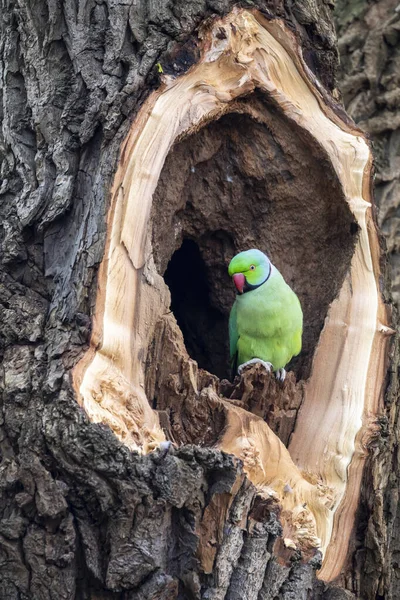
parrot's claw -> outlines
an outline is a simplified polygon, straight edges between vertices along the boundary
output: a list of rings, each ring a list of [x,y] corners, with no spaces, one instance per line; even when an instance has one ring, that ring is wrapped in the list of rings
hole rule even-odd
[[[244,363],[239,366],[237,371],[239,375],[241,375],[244,368],[250,365],[255,364],[259,364],[263,365],[265,369],[269,372],[273,369],[273,365],[269,362],[264,361],[260,359],[254,358]]]
[[[286,370],[283,368],[281,368],[277,370],[275,374],[277,381],[278,379],[281,383],[282,382],[285,380],[286,376]]]

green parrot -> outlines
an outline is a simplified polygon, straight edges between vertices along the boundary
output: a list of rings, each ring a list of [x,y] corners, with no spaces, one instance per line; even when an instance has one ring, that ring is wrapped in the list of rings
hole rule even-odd
[[[303,316],[299,299],[264,253],[256,249],[252,249],[237,254],[230,262],[228,271],[237,289],[237,295],[231,311],[229,321],[230,353],[234,374],[240,374],[245,365],[261,362],[267,370],[275,370],[277,379],[284,381],[286,374],[285,367],[292,357],[300,354],[302,342]]]

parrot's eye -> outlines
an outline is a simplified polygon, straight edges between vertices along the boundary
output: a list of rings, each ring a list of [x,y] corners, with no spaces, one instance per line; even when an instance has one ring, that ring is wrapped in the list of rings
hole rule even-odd
[[[255,265],[251,265],[250,268],[250,270],[255,270],[256,266],[255,268]]]

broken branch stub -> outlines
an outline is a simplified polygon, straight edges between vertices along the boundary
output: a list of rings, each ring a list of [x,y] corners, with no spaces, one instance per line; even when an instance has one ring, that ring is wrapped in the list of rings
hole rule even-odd
[[[74,380],[79,400],[93,421],[107,423],[128,447],[149,451],[165,439],[158,415],[150,406],[149,390],[154,389],[147,379],[146,361],[151,344],[158,340],[159,375],[178,396],[183,385],[195,397],[220,413],[223,427],[201,438],[242,459],[249,478],[255,485],[273,490],[282,505],[284,522],[290,523],[291,534],[302,548],[321,547],[325,558],[319,577],[330,580],[338,576],[344,563],[355,516],[368,438],[374,434],[375,421],[380,408],[382,383],[384,379],[388,317],[378,286],[380,251],[378,235],[371,211],[370,184],[371,154],[362,133],[336,113],[333,103],[302,60],[301,50],[292,32],[279,20],[269,21],[257,12],[237,9],[204,32],[202,59],[184,75],[176,79],[165,77],[162,85],[148,99],[137,116],[122,147],[120,162],[114,180],[108,226],[108,241],[100,273],[91,349],[75,369]],[[262,419],[218,395],[214,379],[198,373],[196,364],[188,356],[172,315],[168,315],[171,296],[161,274],[157,271],[152,244],[152,201],[165,161],[174,144],[230,113],[239,113],[269,127],[261,95],[273,109],[303,136],[304,144],[309,144],[316,161],[323,161],[340,190],[336,203],[348,209],[359,229],[344,276],[326,272],[325,278],[338,278],[338,293],[330,306],[313,357],[311,375],[304,385],[303,399],[288,450]],[[176,327],[168,339],[171,346],[165,356],[165,332]],[[165,231],[164,236],[174,236],[174,231]],[[184,435],[175,442],[188,441]],[[163,359],[169,368],[163,371]]]

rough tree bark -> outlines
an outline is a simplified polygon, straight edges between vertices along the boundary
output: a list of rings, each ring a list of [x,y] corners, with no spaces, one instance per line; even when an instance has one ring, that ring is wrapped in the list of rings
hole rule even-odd
[[[129,133],[146,124],[153,105],[151,92],[165,88],[199,62],[208,31],[214,31],[216,46],[227,39],[224,21],[219,32],[212,26],[234,8],[231,2],[39,2],[2,0],[0,43],[2,60],[1,203],[1,334],[3,369],[1,438],[0,598],[8,599],[165,598],[305,598],[390,597],[392,586],[390,565],[397,546],[385,544],[394,529],[396,468],[394,451],[396,429],[397,353],[392,349],[392,379],[368,442],[370,449],[363,472],[365,480],[355,528],[350,527],[350,551],[337,583],[325,583],[314,576],[322,561],[314,537],[318,537],[306,505],[301,515],[306,535],[296,537],[289,487],[272,491],[257,478],[260,463],[264,472],[275,467],[275,454],[266,447],[235,447],[238,436],[226,436],[230,428],[237,432],[245,421],[268,432],[265,419],[285,444],[289,443],[324,320],[348,273],[359,231],[330,162],[294,119],[289,126],[279,109],[252,87],[244,87],[234,111],[175,144],[167,158],[153,199],[152,263],[144,268],[143,279],[160,295],[159,308],[170,299],[161,274],[170,286],[174,310],[189,350],[202,366],[222,377],[226,371],[225,325],[230,299],[225,289],[225,262],[239,243],[267,241],[302,292],[309,324],[303,355],[283,388],[256,367],[232,384],[197,368],[187,355],[174,316],[167,311],[160,320],[131,323],[140,340],[150,337],[138,359],[146,374],[140,398],[151,399],[155,413],[143,402],[138,417],[136,399],[126,394],[117,353],[111,357],[118,370],[108,379],[95,377],[82,389],[94,351],[107,346],[99,322],[91,322],[107,305],[107,259],[98,267],[112,245],[111,224],[118,221],[114,176],[124,163],[121,146],[130,157]],[[284,44],[292,37],[301,46],[306,65],[298,64],[326,99],[333,90],[337,56],[329,4],[321,2],[259,2],[266,21],[284,26]],[[225,198],[235,163],[242,171],[230,199],[261,198],[267,189],[275,206],[244,214],[241,223],[225,204],[219,208],[232,222],[231,230],[222,228],[208,196]],[[210,290],[207,297],[189,298],[205,341],[203,346],[180,302],[179,273],[187,258],[194,261]],[[316,199],[303,223],[297,210],[297,229],[290,216],[295,195]],[[315,222],[315,228],[299,259],[297,246],[290,247],[290,237]],[[185,181],[178,175],[188,169],[194,174],[189,205],[175,206],[167,199],[181,200]],[[232,100],[232,83],[228,80],[217,101]],[[123,294],[112,301],[128,307],[138,299]],[[331,118],[353,133],[352,123],[332,112]],[[85,403],[87,389],[96,390],[98,405]],[[270,437],[288,464],[294,468],[278,438]],[[182,224],[177,239],[170,227],[177,213]],[[264,237],[255,224],[267,225],[272,233]],[[386,362],[385,343],[375,361]],[[166,436],[176,443],[175,449],[161,443]],[[295,470],[302,487],[313,486]],[[236,64],[249,65],[245,51]],[[306,302],[318,290],[319,303]],[[204,91],[204,103],[210,102],[211,91]],[[138,225],[134,219],[124,241]],[[189,144],[194,162],[187,162]]]
[[[399,94],[400,72],[399,50],[400,30],[400,14],[397,3],[385,0],[374,3],[340,0],[336,3],[335,14],[340,56],[339,85],[347,112],[370,135],[375,161],[375,197],[378,208],[377,219],[385,238],[391,267],[390,275],[393,298],[398,310],[400,303],[399,207],[400,203],[400,171],[399,167],[400,147],[400,98]],[[384,510],[387,527],[381,529],[375,525],[380,517],[369,519],[368,546],[375,549],[371,556],[372,561],[382,563],[385,583],[380,586],[380,594],[395,598],[400,597],[400,584],[397,558],[399,551],[399,516],[398,441],[397,428],[398,416],[395,403],[387,412],[389,426],[385,445],[392,458],[377,475],[381,481],[382,496],[379,505],[366,493],[361,505],[365,507],[375,505],[372,515]],[[393,374],[397,376],[396,361],[393,365]],[[387,552],[382,553],[381,547],[387,547]],[[364,549],[360,547],[359,553],[365,553]],[[387,467],[392,464],[390,473]]]
[[[350,0],[339,0],[335,11],[339,40],[339,49],[341,54],[340,87],[343,94],[343,101],[349,114],[371,136],[376,164],[375,193],[378,208],[378,220],[386,239],[392,271],[392,289],[395,302],[400,306],[400,259],[399,236],[400,174],[400,95],[399,91],[400,75],[399,45],[400,35],[400,14],[397,3],[392,1],[380,1],[370,5],[366,2],[354,2]]]

